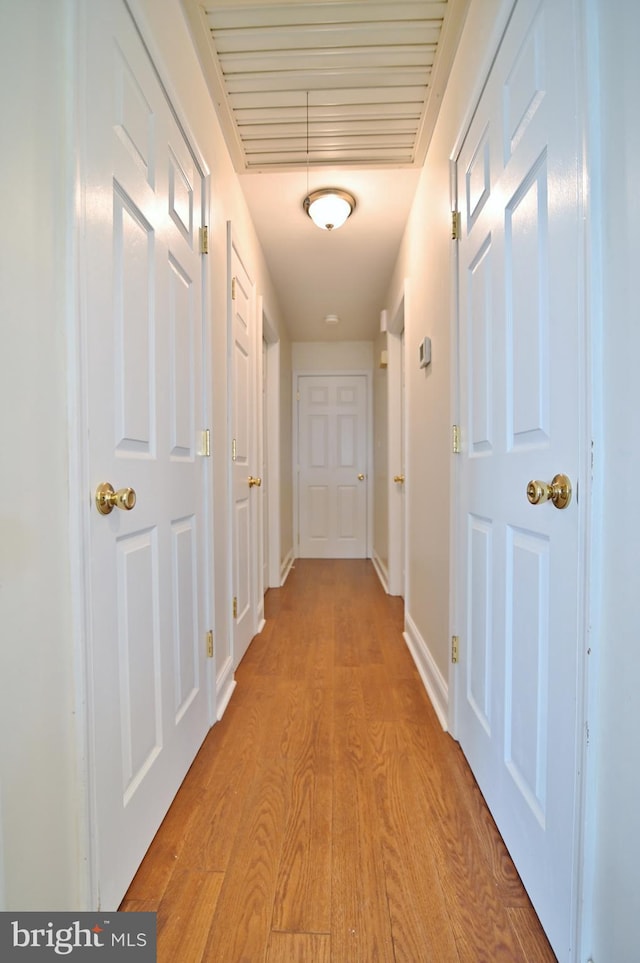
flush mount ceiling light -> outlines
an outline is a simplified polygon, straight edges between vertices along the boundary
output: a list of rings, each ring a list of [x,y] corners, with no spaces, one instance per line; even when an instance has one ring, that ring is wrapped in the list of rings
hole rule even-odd
[[[340,319],[337,315],[333,314],[329,314],[325,316],[324,321],[327,325],[337,325]]]
[[[344,190],[333,188],[325,188],[310,192],[304,199],[303,204],[304,209],[316,225],[322,229],[330,231],[339,228],[344,224],[355,208],[356,204],[355,198]]]
[[[347,191],[337,188],[325,188],[309,191],[310,143],[309,120],[309,92],[306,91],[306,145],[307,195],[303,201],[303,207],[315,224],[322,229],[330,231],[340,227],[344,224],[355,208],[356,204],[355,198]]]

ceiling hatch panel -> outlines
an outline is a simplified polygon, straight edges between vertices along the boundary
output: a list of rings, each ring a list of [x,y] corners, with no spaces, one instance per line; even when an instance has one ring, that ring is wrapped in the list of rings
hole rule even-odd
[[[399,0],[395,2],[324,0],[304,3],[219,2],[202,0],[198,11],[209,41],[209,82],[217,86],[215,96],[237,169],[247,171],[314,165],[414,166],[423,163],[426,145],[429,103],[454,0]]]

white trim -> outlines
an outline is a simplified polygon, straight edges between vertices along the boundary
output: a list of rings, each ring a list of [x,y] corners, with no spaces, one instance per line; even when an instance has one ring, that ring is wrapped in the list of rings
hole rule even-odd
[[[290,572],[294,565],[295,559],[293,548],[292,547],[283,561],[280,570],[280,586],[284,585]]]
[[[586,520],[584,549],[585,563],[582,612],[583,652],[582,690],[580,694],[582,706],[583,740],[580,761],[582,777],[578,802],[578,817],[576,906],[577,960],[584,960],[593,950],[593,907],[595,890],[597,777],[595,753],[590,732],[595,732],[598,722],[598,679],[600,662],[601,616],[601,594],[591,588],[602,584],[602,508],[604,488],[603,467],[603,377],[600,363],[603,343],[602,234],[602,143],[599,75],[592,65],[600,62],[598,44],[598,15],[593,0],[577,0],[576,11],[583,27],[578,33],[578,68],[581,80],[578,97],[583,140],[582,173],[582,195],[585,250],[585,281],[584,344],[586,382],[585,387],[585,431],[590,441],[583,454],[585,483],[581,495]]]
[[[86,909],[97,907],[99,898],[96,835],[96,793],[93,775],[95,769],[94,722],[90,704],[92,668],[91,599],[89,518],[86,505],[90,484],[88,445],[87,299],[86,286],[86,246],[79,240],[85,235],[86,213],[86,174],[87,168],[85,119],[87,112],[86,54],[88,30],[87,13],[84,5],[77,2],[74,6],[75,29],[74,44],[76,141],[75,210],[69,213],[72,237],[69,264],[69,285],[75,299],[70,307],[67,334],[69,446],[69,520],[70,580],[74,642],[75,729],[77,754],[76,781],[82,800],[78,807],[80,818],[78,846],[85,873],[79,872],[80,905]]]
[[[389,591],[389,587],[388,570],[374,548],[372,555],[372,562],[381,584],[386,594],[391,594]]]
[[[463,605],[459,590],[459,571],[464,558],[464,551],[461,539],[461,521],[459,508],[461,495],[460,457],[449,448],[450,469],[451,505],[449,524],[449,636],[460,635],[460,618]],[[460,425],[460,348],[459,325],[460,318],[458,277],[459,265],[459,245],[455,242],[450,249],[450,300],[452,316],[450,326],[450,425]],[[449,729],[455,739],[458,731],[459,691],[456,676],[456,665],[450,661],[448,675],[450,696],[448,718]],[[458,211],[457,180],[457,164],[453,158],[450,162],[450,181],[451,211]]]
[[[225,712],[229,702],[237,684],[233,675],[233,660],[231,655],[228,656],[218,677],[216,687],[216,694],[217,722],[221,719]]]
[[[412,619],[406,613],[405,618],[405,629],[403,636],[405,640],[443,730],[447,731],[448,706],[449,696],[447,683],[440,671],[426,643]]]
[[[203,605],[205,612],[205,630],[214,630],[216,617],[214,597],[215,576],[214,527],[214,510],[215,488],[214,455],[212,451],[211,457],[204,459],[203,471],[204,499],[204,574],[205,580]],[[203,263],[202,274],[203,343],[202,374],[203,428],[208,428],[213,439],[213,341],[210,272]],[[209,660],[206,668],[209,706],[209,726],[214,725],[217,719],[217,692],[215,682],[215,660]],[[209,224],[211,212],[211,176],[207,173],[202,175],[202,224]]]
[[[4,912],[8,909],[6,899],[5,866],[4,856],[5,850],[3,838],[4,834],[3,816],[2,809],[3,801],[2,783],[0,778],[0,912]]]

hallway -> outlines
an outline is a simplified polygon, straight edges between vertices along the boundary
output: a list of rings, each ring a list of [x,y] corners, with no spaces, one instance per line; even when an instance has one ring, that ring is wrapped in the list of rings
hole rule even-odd
[[[237,673],[237,688],[222,721],[210,731],[123,902],[121,910],[158,911],[158,963],[482,963],[551,963],[555,959],[458,746],[440,727],[402,637],[402,601],[384,594],[370,561],[298,560],[284,587],[266,594],[266,628],[252,643]]]

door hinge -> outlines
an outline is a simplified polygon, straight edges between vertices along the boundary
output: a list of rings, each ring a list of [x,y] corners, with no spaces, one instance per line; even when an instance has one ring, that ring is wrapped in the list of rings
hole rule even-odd
[[[238,602],[237,597],[233,596],[233,618],[237,620],[238,614]]]
[[[211,436],[210,429],[204,429],[201,434],[202,434],[200,457],[211,457]]]
[[[232,300],[236,300],[236,277],[234,276],[231,280],[231,296]]]
[[[458,454],[461,452],[461,448],[460,427],[457,425],[452,425],[452,451],[454,454]]]
[[[209,226],[205,225],[200,228],[200,254],[209,254],[209,246],[208,227]]]
[[[237,445],[235,437],[232,441],[231,452],[232,462],[236,462],[237,458]]]
[[[207,658],[213,658],[214,654],[214,638],[213,631],[209,630],[207,633]]]
[[[461,216],[460,212],[456,210],[457,211],[452,211],[451,234],[451,239],[456,240],[460,239],[461,235]]]
[[[457,664],[459,660],[459,637],[455,635],[451,637],[451,661],[453,664]]]

